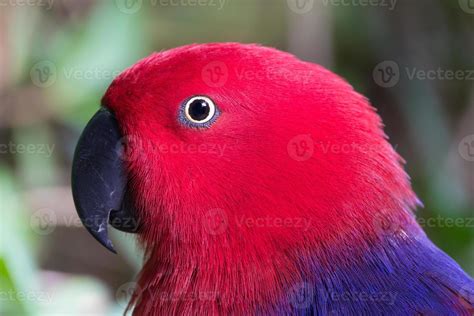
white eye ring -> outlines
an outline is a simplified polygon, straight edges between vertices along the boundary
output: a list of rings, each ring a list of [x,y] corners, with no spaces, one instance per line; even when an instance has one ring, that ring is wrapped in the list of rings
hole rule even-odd
[[[213,101],[209,98],[204,96],[195,96],[186,101],[184,109],[184,113],[187,120],[195,124],[204,124],[208,122],[215,116],[216,112],[216,106]],[[196,113],[192,113],[192,108],[190,107],[196,105],[195,100],[200,100],[205,102],[209,108],[208,112],[204,115],[207,115],[202,119],[197,119],[196,117]]]

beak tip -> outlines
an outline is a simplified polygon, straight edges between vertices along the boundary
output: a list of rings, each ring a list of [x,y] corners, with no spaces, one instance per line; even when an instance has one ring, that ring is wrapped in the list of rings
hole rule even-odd
[[[111,244],[106,245],[106,248],[110,251],[115,254],[117,254],[117,252],[114,248],[111,242],[109,243]]]
[[[99,231],[95,231],[92,229],[86,227],[87,229],[92,236],[102,245],[110,251],[115,254],[117,254],[117,252],[114,247],[111,240],[109,239],[107,231],[107,226],[106,228]]]
[[[106,237],[106,239],[104,243],[103,244],[108,250],[115,254],[117,254],[117,252],[114,247],[110,239]]]

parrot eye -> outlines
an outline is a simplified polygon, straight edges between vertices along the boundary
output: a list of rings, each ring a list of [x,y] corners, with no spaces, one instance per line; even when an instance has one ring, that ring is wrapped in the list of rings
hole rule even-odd
[[[216,106],[213,101],[209,98],[205,96],[194,96],[184,102],[181,112],[181,119],[186,125],[190,125],[192,127],[209,127],[218,115],[218,111]]]

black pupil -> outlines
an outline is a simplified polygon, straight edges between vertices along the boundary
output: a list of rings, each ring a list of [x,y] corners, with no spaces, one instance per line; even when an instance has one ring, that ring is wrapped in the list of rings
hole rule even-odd
[[[207,101],[202,99],[196,99],[191,102],[191,103],[189,107],[189,115],[193,120],[200,121],[205,120],[208,116],[210,112],[210,107]]]

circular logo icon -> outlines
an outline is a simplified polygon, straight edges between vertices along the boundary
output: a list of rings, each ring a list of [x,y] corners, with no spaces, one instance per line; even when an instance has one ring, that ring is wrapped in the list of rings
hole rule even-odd
[[[229,74],[227,66],[224,62],[218,61],[213,61],[204,66],[201,72],[202,80],[203,78],[204,83],[210,87],[216,88],[224,86],[228,79]]]
[[[289,156],[293,159],[297,161],[305,161],[309,159],[313,156],[314,152],[314,143],[311,137],[311,135],[307,134],[301,134],[303,135],[298,135],[294,137],[288,142],[287,149]]]
[[[380,236],[394,235],[400,229],[401,225],[399,221],[395,218],[390,217],[387,215],[388,211],[386,212],[380,212],[374,215],[373,222],[375,232]]]
[[[469,135],[465,137],[464,137],[461,141],[458,148],[460,154],[463,159],[470,162],[474,162],[474,135]]]
[[[140,295],[141,293],[141,289],[137,282],[129,282],[120,286],[117,290],[115,295],[117,303],[121,306],[124,307],[128,306],[128,305],[134,294],[136,295]]]
[[[139,138],[132,135],[128,135],[123,137],[118,141],[115,149],[119,155],[120,158],[124,161],[130,162],[135,161],[144,154],[145,146],[143,141]]]
[[[314,5],[314,0],[287,0],[287,4],[290,9],[294,12],[298,14],[304,14],[309,12],[313,9]]]
[[[143,0],[115,0],[116,5],[119,10],[123,13],[128,14],[134,14],[138,12],[141,8],[143,3]]]
[[[54,231],[57,224],[57,219],[56,215],[52,210],[47,208],[42,208],[44,209],[40,209],[33,213],[30,219],[30,226],[35,233],[42,235],[46,235],[51,233]]]
[[[383,61],[377,65],[374,69],[373,74],[373,78],[376,84],[384,88],[389,88],[393,87],[397,85],[400,79],[400,70],[399,66],[396,62],[392,61]]]
[[[41,61],[37,63],[31,68],[30,72],[30,76],[33,84],[41,88],[45,88],[49,87],[55,83],[57,78],[57,71],[56,66],[53,62],[45,60],[46,61]]]
[[[462,10],[467,13],[470,14],[474,14],[474,0],[459,0],[459,4]]]
[[[209,211],[205,214],[202,221],[205,231],[211,235],[219,235],[223,233],[227,230],[228,226],[228,218],[226,213],[224,210],[216,208]]]
[[[298,309],[306,309],[310,307],[314,299],[314,286],[306,282],[302,282],[296,284],[289,289],[288,296],[288,300],[290,304],[294,307]]]

